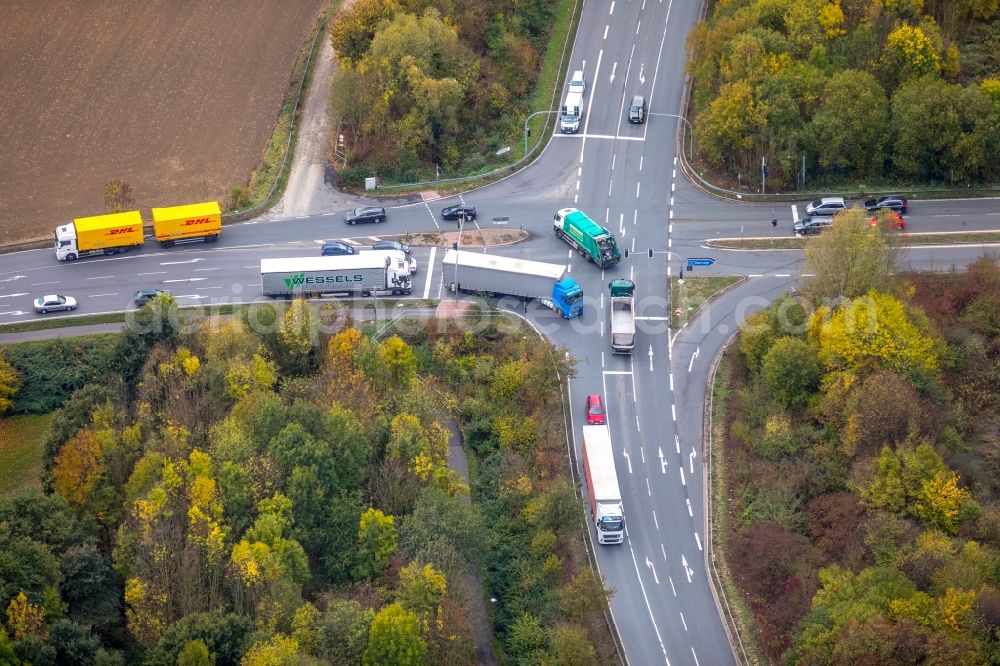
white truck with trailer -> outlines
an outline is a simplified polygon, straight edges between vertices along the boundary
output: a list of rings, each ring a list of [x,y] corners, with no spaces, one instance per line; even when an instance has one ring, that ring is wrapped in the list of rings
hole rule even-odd
[[[586,425],[582,427],[583,437],[582,454],[591,513],[599,544],[622,544],[624,539],[624,521],[622,497],[618,481],[609,429],[607,425]]]
[[[565,266],[477,252],[448,249],[443,260],[444,280],[455,280],[449,284],[452,290],[481,293],[489,297],[510,296],[528,300],[536,299],[568,319],[577,316],[582,312],[583,302],[582,290],[572,277],[564,277],[566,270]]]
[[[315,298],[340,295],[407,295],[411,293],[410,263],[401,251],[381,252],[360,252],[355,255],[298,257],[294,258],[261,258],[261,277],[263,294],[268,297],[290,299],[296,297]]]
[[[611,348],[613,353],[631,354],[635,346],[635,330],[634,292],[635,286],[633,281],[625,279],[616,279],[609,282],[610,296],[610,306]]]

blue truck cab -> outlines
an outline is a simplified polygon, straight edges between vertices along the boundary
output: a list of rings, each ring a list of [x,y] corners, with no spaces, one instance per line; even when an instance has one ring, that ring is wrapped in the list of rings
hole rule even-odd
[[[552,301],[553,309],[559,312],[564,318],[569,319],[578,316],[582,313],[583,305],[583,294],[582,290],[573,277],[568,277],[553,284],[552,297]]]

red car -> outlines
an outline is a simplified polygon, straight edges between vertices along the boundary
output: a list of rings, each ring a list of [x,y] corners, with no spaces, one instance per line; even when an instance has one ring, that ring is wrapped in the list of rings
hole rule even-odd
[[[594,394],[588,396],[586,401],[587,425],[602,425],[606,423],[606,417],[602,402],[600,395]]]
[[[891,229],[901,231],[906,228],[906,223],[900,212],[890,210],[885,213],[886,226]],[[879,225],[879,220],[877,215],[870,218],[870,226],[875,227]]]

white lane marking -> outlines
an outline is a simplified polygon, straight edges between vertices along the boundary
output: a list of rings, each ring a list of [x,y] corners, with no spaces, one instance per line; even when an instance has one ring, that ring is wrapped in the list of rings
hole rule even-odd
[[[112,275],[109,275],[105,276],[101,276],[89,277],[85,279],[89,280],[113,279],[115,276]]]
[[[680,475],[681,475],[682,485],[686,486],[686,480],[683,466],[679,467]]]
[[[30,283],[30,286],[34,287],[39,286],[47,285],[52,284],[56,284],[60,282],[58,281],[48,281],[46,282]]]
[[[584,132],[583,133],[571,134],[566,134],[560,133],[552,135],[552,138],[574,139],[578,138],[583,139],[610,139],[641,142],[645,141],[645,137],[607,135],[603,134],[591,134]]]
[[[679,448],[680,450],[679,441],[679,435],[675,435],[675,443],[676,453],[679,454]]]
[[[160,265],[172,265],[187,264],[194,263],[207,260],[204,258],[194,258],[189,260],[168,262],[160,262]]]
[[[689,517],[693,517],[693,513],[690,500],[688,497],[686,500],[687,510],[688,508]]]
[[[425,284],[422,298],[427,299],[429,296],[432,280],[432,276],[433,270],[430,268],[434,265],[437,247],[433,245],[427,264],[428,268],[426,272]]]
[[[606,25],[605,27],[603,39],[606,40],[607,38],[608,33],[609,29],[609,25]]]
[[[699,551],[703,550],[702,546],[698,532],[695,532],[694,535],[695,536]]]
[[[136,275],[141,276],[142,276],[162,274],[166,274],[168,272],[166,271],[157,271],[155,272],[139,273]],[[260,266],[257,265],[250,267],[243,267],[246,268],[260,268],[258,267]]]
[[[682,612],[679,612],[680,618],[684,628],[686,632],[688,629]]]
[[[91,298],[110,296],[116,296],[120,295],[116,292],[111,293],[97,294],[92,294],[87,297]]]
[[[219,268],[203,268],[199,269],[193,269],[192,273],[193,272],[198,272],[215,271],[222,270]]]
[[[610,6],[609,13],[609,15],[613,15],[615,4],[614,0],[613,0]]]
[[[793,203],[790,205],[791,209],[791,212],[793,220],[793,224],[798,223],[800,219],[798,213],[797,205]]]
[[[672,404],[671,407],[672,415],[672,419],[676,422],[677,419],[676,414],[676,406]]]

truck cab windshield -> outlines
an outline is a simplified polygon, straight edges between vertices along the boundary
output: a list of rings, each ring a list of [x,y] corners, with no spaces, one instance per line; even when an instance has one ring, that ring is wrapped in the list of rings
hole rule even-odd
[[[623,518],[615,518],[605,517],[601,519],[600,526],[602,531],[621,531],[623,527]]]

